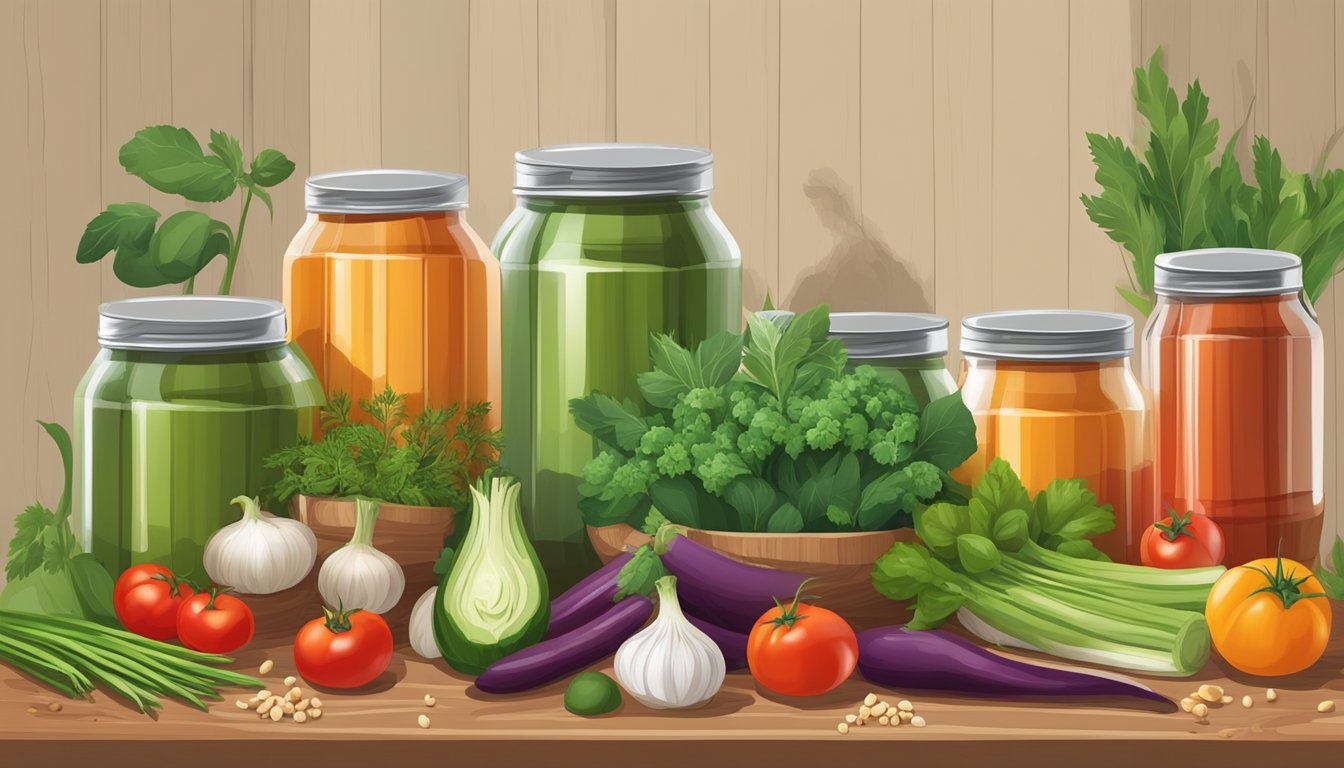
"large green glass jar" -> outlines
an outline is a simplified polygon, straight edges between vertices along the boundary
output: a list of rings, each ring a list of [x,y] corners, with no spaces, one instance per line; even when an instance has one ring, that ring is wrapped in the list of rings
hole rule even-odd
[[[712,154],[701,148],[655,145],[605,144],[544,147],[516,154],[516,208],[496,237],[493,249],[502,267],[502,465],[522,480],[524,520],[555,588],[582,577],[595,563],[578,508],[581,470],[598,449],[592,438],[574,425],[568,402],[595,391],[641,403],[636,376],[650,369],[649,340],[653,332],[668,333],[690,345],[720,331],[741,331],[741,262],[738,247],[710,204]]]
[[[945,363],[948,346],[948,322],[946,318],[931,314],[872,312],[846,312],[830,314],[830,336],[841,340],[846,346],[849,358],[848,366],[850,370],[860,365],[871,365],[887,380],[900,383],[910,389],[920,407],[957,390],[956,384]]]
[[[262,466],[267,455],[294,442],[309,429],[324,396],[306,360],[285,343],[285,314],[279,301],[224,296],[180,296],[131,299],[100,306],[99,340],[101,347],[74,397],[76,517],[84,548],[94,554],[114,575],[135,563],[156,562],[182,574],[205,579],[201,554],[209,535],[238,517],[228,502],[237,495],[262,495],[276,477]]]

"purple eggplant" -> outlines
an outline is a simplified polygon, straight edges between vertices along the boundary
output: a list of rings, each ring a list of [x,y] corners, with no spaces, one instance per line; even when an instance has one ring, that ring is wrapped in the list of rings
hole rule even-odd
[[[1086,698],[1129,697],[1160,705],[1164,711],[1175,711],[1177,707],[1173,702],[1145,686],[1119,677],[1031,664],[997,655],[955,635],[941,630],[909,630],[896,625],[862,632],[858,635],[859,651],[858,669],[865,678],[878,685],[900,690],[921,690],[967,694],[985,697],[1018,698],[1046,698],[1063,697]]]
[[[724,657],[727,672],[748,667],[747,656],[748,635],[723,628],[702,619],[692,616],[687,616],[688,621],[707,635],[720,649]]]
[[[807,577],[796,573],[750,565],[732,559],[683,536],[672,526],[666,526],[658,534],[655,547],[666,569],[678,578],[677,587],[679,600],[686,613],[738,633],[748,633],[764,613],[776,605],[776,600],[787,602],[794,597]]]
[[[547,638],[561,636],[603,615],[612,605],[618,591],[617,574],[632,557],[631,553],[623,552],[608,563],[579,582],[551,602]]]
[[[545,640],[503,658],[488,666],[474,681],[480,691],[493,694],[515,693],[530,690],[575,673],[616,652],[622,643],[640,629],[653,614],[653,602],[646,597],[632,596],[610,606],[604,614],[566,634]]]

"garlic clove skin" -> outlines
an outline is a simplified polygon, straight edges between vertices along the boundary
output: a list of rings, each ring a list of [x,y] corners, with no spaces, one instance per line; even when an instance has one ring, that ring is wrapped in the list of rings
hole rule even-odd
[[[378,502],[362,498],[356,500],[356,524],[350,541],[327,556],[319,572],[318,581],[319,591],[327,606],[346,610],[359,609],[381,614],[393,608],[401,598],[405,584],[404,574],[400,565],[389,556],[373,547],[372,542],[379,506]]]
[[[432,617],[438,592],[438,587],[430,587],[416,602],[411,613],[409,623],[409,639],[413,650],[422,657],[429,659],[440,658],[441,654],[434,635]]]
[[[725,660],[718,646],[703,632],[688,622],[676,600],[675,577],[667,576],[658,580],[657,587],[660,600],[658,615],[652,623],[621,645],[616,654],[614,668],[617,680],[628,693],[643,704],[653,709],[692,708],[706,704],[721,688],[726,672]]]
[[[206,573],[215,583],[228,585],[241,594],[271,594],[293,587],[306,577],[316,561],[317,540],[310,528],[299,521],[277,516],[260,509],[258,499],[240,496],[231,501],[243,507],[243,518],[224,527],[211,536],[204,549],[203,560]]]

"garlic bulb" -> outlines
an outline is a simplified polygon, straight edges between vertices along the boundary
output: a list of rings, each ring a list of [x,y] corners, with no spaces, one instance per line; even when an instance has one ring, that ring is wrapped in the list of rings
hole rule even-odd
[[[643,704],[656,709],[696,707],[707,702],[719,691],[725,676],[725,661],[721,650],[706,634],[691,624],[682,613],[677,599],[674,576],[664,576],[656,582],[659,599],[658,615],[650,625],[624,642],[616,653],[614,667],[616,678],[623,688]]]
[[[204,549],[204,566],[209,579],[218,584],[226,585],[243,594],[271,594],[293,587],[309,573],[316,559],[317,545],[314,533],[303,522],[274,515],[260,509],[258,499],[238,495],[230,503],[242,505],[242,520],[223,527],[211,536]]]
[[[401,597],[405,584],[404,574],[400,566],[390,557],[374,548],[372,542],[379,504],[376,500],[356,499],[356,522],[353,534],[349,542],[328,555],[319,572],[318,585],[320,593],[327,606],[346,610],[359,609],[381,614],[393,608]]]
[[[441,654],[434,635],[432,619],[434,606],[438,591],[438,587],[431,587],[417,600],[410,615],[409,626],[409,635],[410,643],[414,651],[421,656],[428,659],[439,658]]]

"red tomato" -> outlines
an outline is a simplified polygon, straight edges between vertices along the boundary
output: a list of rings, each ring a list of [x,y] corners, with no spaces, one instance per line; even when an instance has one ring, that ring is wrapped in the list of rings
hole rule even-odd
[[[1145,530],[1141,542],[1140,552],[1142,565],[1170,569],[1205,567],[1221,564],[1225,553],[1224,533],[1214,520],[1202,514],[1190,512],[1168,517]]]
[[[750,671],[758,683],[775,692],[791,696],[809,696],[821,694],[835,688],[849,678],[858,662],[858,647],[855,632],[846,621],[833,611],[800,602],[796,594],[791,604],[777,607],[766,612],[749,635],[747,654]]]
[[[203,652],[220,654],[233,652],[247,644],[254,634],[255,624],[252,612],[242,600],[225,593],[218,586],[207,592],[201,592],[187,599],[179,609],[177,620],[179,638],[183,644],[189,648]]]
[[[324,608],[324,617],[313,619],[302,627],[295,638],[294,657],[298,673],[310,683],[324,687],[341,689],[358,688],[373,681],[387,669],[393,654],[393,636],[387,623],[380,615],[362,610],[334,611]]]
[[[176,578],[168,568],[153,563],[132,566],[122,573],[115,584],[113,598],[116,615],[126,629],[142,636],[161,641],[177,638],[177,613],[182,603],[196,592],[190,583]]]

